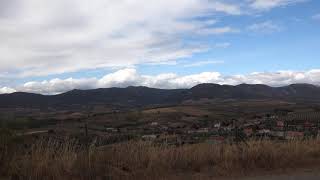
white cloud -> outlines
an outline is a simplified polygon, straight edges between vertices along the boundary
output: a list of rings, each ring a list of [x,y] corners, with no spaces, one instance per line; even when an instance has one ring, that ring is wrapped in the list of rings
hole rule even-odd
[[[250,3],[250,7],[259,10],[269,10],[273,8],[284,6],[290,5],[291,4],[303,2],[308,1],[306,0],[248,0],[252,3]]]
[[[312,70],[303,72],[295,71],[289,71],[267,72],[256,72],[246,75],[238,75],[227,77],[225,79],[227,84],[237,84],[241,83],[256,84],[265,84],[273,86],[280,86],[298,83],[307,83],[311,84],[320,85],[320,70]]]
[[[202,16],[213,15],[220,13],[231,15],[238,15],[242,13],[238,5],[216,0],[147,0],[126,1],[120,0],[69,0],[56,0],[52,1],[38,0],[11,0],[9,1],[1,1],[0,12],[0,52],[1,56],[0,71],[15,77],[38,76],[78,71],[80,70],[120,66],[125,66],[142,63],[168,61],[190,56],[194,53],[204,51],[181,39],[183,35],[197,35],[201,32],[207,34],[221,34],[233,31],[231,27],[212,27],[216,23],[215,19],[204,21],[195,19]]]
[[[30,92],[44,94],[56,94],[68,91],[74,89],[91,89],[99,87],[97,83],[99,82],[96,78],[80,79],[75,79],[71,78],[65,79],[60,79],[56,78],[48,81],[36,82],[35,81],[26,83],[21,86],[17,87],[18,92],[19,91]]]
[[[203,35],[217,35],[229,33],[236,33],[240,31],[237,29],[235,29],[231,27],[226,26],[228,27],[209,28],[203,28],[198,30],[197,33]]]
[[[214,46],[214,48],[227,48],[231,46],[231,43],[227,42],[223,42],[225,43],[216,43]]]
[[[281,26],[277,24],[272,21],[264,21],[266,22],[256,23],[251,25],[246,28],[250,31],[252,31],[256,33],[262,33],[267,34],[277,32],[279,32],[283,30],[283,26],[282,28]]]
[[[197,67],[206,65],[215,64],[222,64],[225,62],[223,61],[216,61],[209,60],[205,61],[198,61],[196,62],[183,65],[185,67]]]
[[[242,12],[240,8],[239,7],[239,6],[232,4],[223,3],[218,1],[213,1],[212,4],[208,4],[211,5],[212,5],[213,9],[216,11],[220,12],[224,12],[228,14],[237,15],[243,14],[242,13]]]
[[[264,84],[272,86],[280,86],[298,83],[308,83],[318,85],[320,85],[320,69],[318,69],[307,71],[289,71],[267,72],[259,72],[243,75],[237,75],[225,76],[218,72],[206,72],[182,76],[172,73],[153,75],[144,75],[140,74],[133,68],[128,68],[119,70],[113,73],[108,74],[99,79],[97,78],[75,79],[71,78],[65,79],[55,79],[47,81],[37,82],[28,82],[20,86],[18,86],[14,89],[8,87],[0,88],[0,93],[8,93],[17,91],[21,91],[45,94],[55,94],[65,92],[74,89],[86,89],[101,88],[116,87],[139,86],[145,86],[157,88],[165,88],[169,89],[178,88],[189,88],[201,83],[211,83],[235,85],[243,83],[252,84]]]
[[[305,0],[245,0],[241,1],[207,0],[138,0],[134,1],[126,0],[93,0],[89,1],[83,0],[57,0],[53,1],[39,0],[11,0],[9,1],[1,1],[0,12],[0,84],[7,87],[0,87],[0,93],[12,92],[16,90],[49,94],[61,93],[75,88],[86,89],[101,87],[136,85],[144,85],[154,87],[164,87],[168,88],[185,87],[208,81],[213,83],[234,82],[239,82],[244,75],[227,77],[215,72],[207,72],[186,76],[179,76],[175,74],[163,74],[156,76],[148,76],[139,74],[133,67],[137,64],[165,65],[199,66],[215,63],[206,61],[191,64],[181,63],[181,58],[190,57],[196,53],[206,52],[210,48],[224,48],[229,47],[230,43],[217,43],[210,47],[203,41],[204,36],[216,36],[228,33],[241,32],[230,24],[224,23],[220,26],[218,22],[226,15],[238,15],[247,14],[247,11],[265,10],[304,1]],[[13,88],[14,80],[24,77],[44,76],[97,68],[113,68],[123,69],[102,78],[62,79],[55,79],[39,82],[29,82]],[[267,33],[281,31],[282,27],[270,21],[251,25],[248,29],[257,32]],[[260,82],[260,78],[252,78],[252,82]],[[245,75],[246,80],[250,81],[249,77],[254,75]]]
[[[0,94],[7,94],[11,93],[16,92],[16,90],[8,87],[4,87],[0,88]]]
[[[316,14],[312,16],[312,19],[316,20],[320,20],[320,13],[318,14]]]

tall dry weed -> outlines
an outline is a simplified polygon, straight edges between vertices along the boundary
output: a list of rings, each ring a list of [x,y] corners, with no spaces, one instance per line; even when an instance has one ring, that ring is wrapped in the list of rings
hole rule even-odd
[[[181,175],[192,174],[203,177],[203,175],[212,176],[222,176],[238,174],[245,174],[253,171],[281,169],[320,165],[320,143],[318,140],[296,141],[281,142],[267,141],[254,141],[248,142],[249,146],[227,144],[215,145],[205,144],[187,145],[178,147],[163,145],[156,145],[146,142],[129,142],[102,147],[86,146],[81,147],[74,141],[68,140],[63,143],[54,140],[44,141],[43,140],[36,143],[22,154],[16,154],[10,161],[6,162],[9,166],[9,170],[6,175],[13,177],[20,177],[23,179],[128,179],[165,179],[171,177],[177,177]]]

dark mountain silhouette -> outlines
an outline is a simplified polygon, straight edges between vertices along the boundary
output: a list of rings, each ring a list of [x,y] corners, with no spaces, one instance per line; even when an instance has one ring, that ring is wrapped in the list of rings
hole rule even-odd
[[[320,101],[320,87],[315,85],[307,84],[293,84],[288,86],[280,87],[271,87],[266,85],[256,84],[251,85],[249,84],[242,84],[235,86],[226,85],[208,84],[201,84],[191,88],[192,96],[191,98],[222,98],[245,99],[274,99],[293,100],[293,101],[297,100],[306,101]]]
[[[320,101],[320,87],[308,84],[294,84],[282,87],[272,87],[264,85],[257,85],[241,84],[236,86],[212,84],[200,84],[190,89],[175,89],[169,90],[144,87],[110,88],[87,90],[73,90],[62,94],[49,96],[29,93],[24,93],[20,92],[0,95],[0,107],[46,107],[73,106],[75,105],[84,106],[92,104],[120,105],[125,106],[139,106],[161,104],[176,104],[185,100],[206,98],[225,99],[278,99],[294,101]]]

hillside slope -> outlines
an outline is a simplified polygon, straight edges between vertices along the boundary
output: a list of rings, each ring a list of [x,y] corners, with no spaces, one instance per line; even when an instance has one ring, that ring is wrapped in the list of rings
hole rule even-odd
[[[43,95],[19,92],[10,94],[6,94],[0,95],[0,107],[4,108],[11,107],[52,107],[78,105],[101,104],[131,106],[139,106],[161,104],[176,104],[185,100],[205,98],[226,99],[278,99],[294,101],[320,101],[320,87],[308,84],[297,84],[281,87],[272,87],[264,85],[257,85],[241,84],[236,86],[212,84],[200,84],[189,89],[173,89],[171,90],[142,87],[112,88],[108,88],[88,90],[74,90],[58,95]]]

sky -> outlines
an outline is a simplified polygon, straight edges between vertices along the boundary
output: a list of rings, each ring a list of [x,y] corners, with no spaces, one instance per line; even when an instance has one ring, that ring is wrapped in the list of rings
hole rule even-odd
[[[266,84],[272,86],[281,86],[297,83],[308,83],[320,86],[320,0],[152,0],[9,0],[0,0],[0,94],[20,91],[44,94],[58,94],[74,89],[86,89],[135,86],[145,86],[164,89],[189,88],[201,83],[211,83],[235,85],[244,83],[251,84]]]

